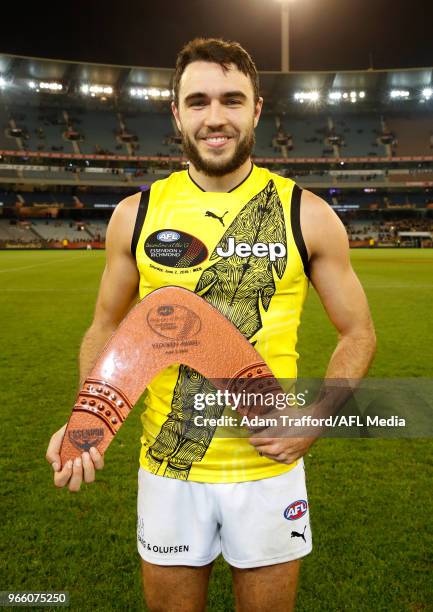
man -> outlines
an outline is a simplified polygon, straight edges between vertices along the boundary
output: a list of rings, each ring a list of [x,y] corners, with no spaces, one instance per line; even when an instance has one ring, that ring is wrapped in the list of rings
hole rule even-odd
[[[359,379],[366,374],[374,352],[375,336],[364,292],[350,265],[347,237],[343,226],[326,202],[309,192],[300,190],[293,182],[251,164],[254,136],[262,108],[256,69],[249,55],[236,43],[198,39],[189,43],[178,56],[174,80],[174,98],[172,109],[190,163],[187,171],[177,172],[153,184],[150,194],[137,194],[122,200],[113,214],[106,236],[107,259],[92,325],[84,337],[80,353],[81,382],[86,378],[102,347],[139,296],[165,285],[180,285],[197,292],[229,318],[250,341],[279,378],[296,378],[296,332],[310,279],[340,337],[325,374],[330,378]],[[158,376],[146,390],[139,477],[137,534],[146,602],[150,610],[204,611],[212,562],[222,552],[232,570],[237,611],[286,612],[294,608],[300,559],[311,551],[311,534],[302,458],[314,438],[234,439],[220,437],[215,428],[193,426],[194,394],[208,390],[206,379],[183,366],[172,366]],[[64,428],[52,436],[46,458],[53,464],[55,485],[78,491],[82,482],[92,482],[104,461],[95,448],[59,471],[59,450]]]

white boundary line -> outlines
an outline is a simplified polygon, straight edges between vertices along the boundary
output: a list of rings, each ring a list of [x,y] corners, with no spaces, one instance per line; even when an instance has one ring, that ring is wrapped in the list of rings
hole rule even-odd
[[[0,274],[3,273],[19,271],[48,265],[59,262],[69,263],[69,262],[84,256],[87,255],[87,251],[84,255],[84,253],[76,254],[78,256],[69,259],[61,258],[55,260],[51,260],[46,262],[29,265],[15,268],[8,268],[0,270]]]

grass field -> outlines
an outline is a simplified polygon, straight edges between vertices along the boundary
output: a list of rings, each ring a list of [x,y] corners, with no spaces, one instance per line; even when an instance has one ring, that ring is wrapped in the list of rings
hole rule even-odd
[[[80,340],[90,321],[104,258],[104,252],[0,252],[1,356],[1,548],[0,590],[68,590],[73,611],[144,610],[135,540],[135,506],[140,427],[138,410],[131,415],[107,453],[105,470],[98,473],[97,482],[75,495],[53,488],[51,471],[43,458],[50,435],[64,423],[72,405],[77,385],[76,359]],[[314,545],[313,553],[303,562],[297,611],[433,611],[433,440],[323,439],[316,443],[306,459]],[[378,333],[378,350],[371,377],[432,377],[433,251],[391,250],[352,251],[353,264],[366,289]],[[299,339],[300,373],[304,376],[321,376],[335,342],[335,333],[327,321],[316,296],[310,290]],[[210,580],[209,611],[233,611],[229,570],[219,559]]]

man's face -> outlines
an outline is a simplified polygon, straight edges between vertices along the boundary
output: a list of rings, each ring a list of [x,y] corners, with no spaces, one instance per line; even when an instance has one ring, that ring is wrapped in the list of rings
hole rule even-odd
[[[209,176],[222,176],[236,170],[250,157],[255,143],[254,130],[258,122],[263,102],[262,98],[255,104],[252,84],[249,77],[241,72],[232,64],[226,72],[219,64],[209,62],[197,61],[188,65],[182,75],[179,90],[179,105],[172,104],[172,110],[182,136],[184,151],[195,168]]]

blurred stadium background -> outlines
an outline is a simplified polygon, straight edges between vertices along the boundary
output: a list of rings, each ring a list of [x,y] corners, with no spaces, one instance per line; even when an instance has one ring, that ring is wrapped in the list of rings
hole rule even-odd
[[[0,58],[0,303],[4,382],[0,387],[3,431],[1,444],[3,559],[0,569],[0,587],[13,590],[69,590],[73,611],[144,610],[135,540],[135,504],[141,412],[136,408],[109,449],[105,470],[97,475],[97,482],[74,496],[54,488],[44,456],[50,435],[64,423],[74,400],[78,378],[76,360],[81,339],[91,320],[98,284],[104,264],[103,248],[107,221],[121,198],[186,165],[170,114],[170,70],[45,60],[2,54]],[[387,379],[431,376],[432,250],[433,208],[433,99],[432,68],[387,71],[260,73],[265,109],[257,131],[256,162],[290,177],[324,197],[345,222],[352,247],[351,256],[370,303],[378,335],[378,351],[370,376]],[[322,439],[313,446],[306,459],[314,543],[313,553],[303,563],[297,611],[417,612],[433,610],[431,490],[432,440]],[[310,291],[299,335],[300,375],[306,377],[322,376],[336,339],[315,292]],[[234,609],[229,569],[219,559],[212,575],[208,605],[211,612],[227,612]]]
[[[103,247],[107,222],[114,207],[121,198],[186,165],[170,111],[172,70],[77,63],[4,55],[0,56],[0,248],[68,248]],[[431,68],[385,71],[261,73],[261,87],[265,102],[264,112],[258,127],[254,161],[295,180],[325,198],[345,222],[352,247],[377,246],[431,247],[433,223],[433,89]]]

